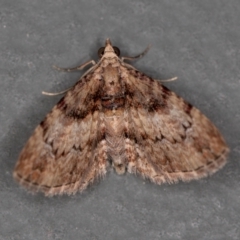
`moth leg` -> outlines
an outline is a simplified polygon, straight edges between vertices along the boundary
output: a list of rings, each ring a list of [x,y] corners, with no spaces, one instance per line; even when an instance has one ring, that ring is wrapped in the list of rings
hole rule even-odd
[[[42,93],[43,95],[54,96],[60,95],[65,93],[71,89],[73,89],[71,88],[73,87],[69,88],[60,92],[57,92],[55,93],[42,91]]]
[[[84,73],[81,77],[81,79],[90,72],[97,66],[94,60],[90,60],[92,61],[89,61],[83,64],[78,67],[72,68],[60,68],[56,66],[53,67],[56,69],[62,71],[70,72],[71,71],[80,70],[90,64],[93,64],[93,66]],[[63,94],[67,92],[71,89],[73,88],[71,87],[67,89],[60,92],[55,93],[42,91],[42,94],[45,95],[51,96],[55,96]]]
[[[122,61],[127,60],[135,60],[144,56],[149,50],[151,46],[150,44],[144,51],[136,56],[132,57],[127,57],[129,56],[123,57],[121,57],[121,59]]]
[[[72,68],[61,68],[55,65],[53,65],[53,68],[59,71],[69,72],[82,70],[82,69],[91,64],[94,65],[97,63],[93,60],[89,60],[91,61],[88,61],[84,63],[79,66]]]
[[[179,78],[177,77],[173,77],[173,78],[161,80],[153,79],[160,82],[168,82],[175,81]]]

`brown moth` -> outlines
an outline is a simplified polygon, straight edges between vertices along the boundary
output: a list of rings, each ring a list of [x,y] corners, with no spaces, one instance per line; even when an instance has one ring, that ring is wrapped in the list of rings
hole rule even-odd
[[[113,47],[108,38],[104,47],[99,49],[100,59],[97,63],[90,61],[77,68],[67,69],[57,69],[69,71],[81,69],[91,63],[94,64],[66,94],[51,111],[35,130],[23,149],[21,153],[13,174],[15,179],[22,185],[33,192],[42,191],[48,196],[59,194],[74,194],[78,191],[82,191],[91,183],[105,175],[110,164],[119,175],[127,172],[137,174],[157,184],[178,182],[179,180],[188,181],[201,178],[214,173],[225,165],[228,149],[224,140],[217,128],[200,111],[166,88],[158,81],[151,78],[140,72],[130,65],[124,62],[125,59],[130,60],[142,56],[145,52],[135,57],[119,57],[120,52],[117,47]]]

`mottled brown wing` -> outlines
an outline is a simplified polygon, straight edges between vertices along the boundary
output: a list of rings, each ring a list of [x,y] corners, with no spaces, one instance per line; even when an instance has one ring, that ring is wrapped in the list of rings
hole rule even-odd
[[[166,182],[171,183],[179,181],[177,180],[189,181],[193,179],[199,179],[215,172],[223,166],[226,162],[226,157],[228,149],[223,138],[217,129],[200,111],[189,104],[155,80],[151,79],[138,71],[133,70],[129,70],[130,74],[126,81],[126,85],[128,109],[129,126],[127,130],[126,146],[127,156],[129,162],[128,169],[129,173],[136,173],[158,184]]]
[[[99,110],[99,103],[97,99],[99,84],[96,75],[92,81],[91,73],[78,82],[54,108],[46,117],[44,121],[37,127],[22,151],[14,171],[14,177],[21,184],[30,190],[35,191],[42,191],[49,196],[63,193],[72,194],[85,189],[87,185],[105,174],[107,161],[105,141],[101,135],[101,113]]]

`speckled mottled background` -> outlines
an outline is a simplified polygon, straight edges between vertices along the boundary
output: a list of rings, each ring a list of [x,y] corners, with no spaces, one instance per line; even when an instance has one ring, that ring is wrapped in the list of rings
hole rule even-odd
[[[78,1],[57,0],[53,1],[21,0],[15,1],[1,0],[0,13],[0,137],[0,240],[50,240],[54,239],[67,240],[118,240],[122,239],[135,240],[182,239],[187,240],[200,239],[213,240],[240,239],[240,166],[239,162],[240,148],[240,67],[240,7],[239,0],[226,1],[222,0],[203,1],[182,0],[178,1],[160,0],[121,0],[117,1],[103,0]],[[108,36],[114,44],[119,47],[124,55],[135,55],[145,49],[148,44],[152,44],[152,48],[144,58],[132,64],[140,70],[157,79],[164,79],[178,76],[178,81],[165,84],[170,88],[199,108],[219,127],[231,149],[228,165],[212,177],[188,183],[157,186],[134,176],[117,176],[114,172],[110,172],[105,179],[89,188],[83,193],[70,197],[66,196],[47,198],[40,194],[33,196],[22,189],[12,180],[12,170],[20,151],[33,130],[61,97],[49,97],[41,95],[42,90],[55,92],[68,88],[78,80],[82,73],[62,73],[51,69],[52,64],[67,67],[75,66],[90,59],[97,59],[96,52]]]

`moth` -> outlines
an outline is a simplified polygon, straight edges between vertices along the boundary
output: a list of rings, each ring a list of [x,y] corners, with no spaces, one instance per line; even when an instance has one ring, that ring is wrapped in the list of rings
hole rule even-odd
[[[79,191],[83,191],[86,187],[97,179],[101,179],[106,173],[108,169],[112,166],[118,174],[131,173],[138,175],[157,184],[178,182],[179,180],[188,181],[201,178],[214,173],[225,165],[228,148],[218,129],[200,111],[168,89],[159,82],[145,75],[126,62],[142,56],[146,51],[135,57],[120,57],[120,51],[107,39],[104,47],[100,48],[98,53],[100,58],[98,62],[90,61],[76,68],[58,69],[68,71],[79,70],[91,64],[93,65],[65,95],[37,127],[21,152],[15,167],[13,175],[18,182],[32,192],[42,191],[46,196],[61,194],[74,194]]]

